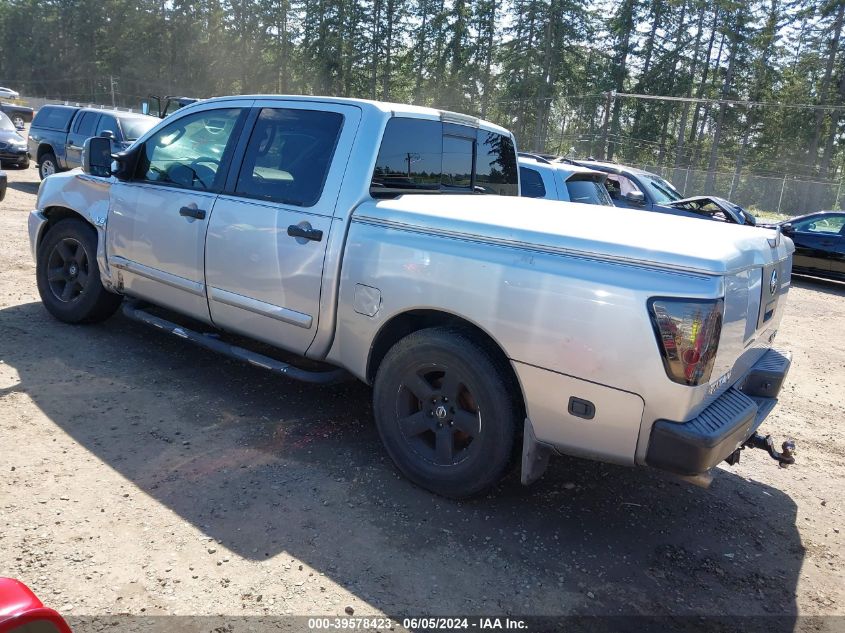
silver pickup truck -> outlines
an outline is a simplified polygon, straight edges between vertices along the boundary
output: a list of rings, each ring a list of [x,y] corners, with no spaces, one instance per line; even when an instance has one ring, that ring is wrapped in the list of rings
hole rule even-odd
[[[111,155],[107,138],[87,141],[82,170],[51,176],[43,182],[28,224],[40,295],[47,310],[61,321],[77,323],[105,320],[122,304],[125,315],[227,355],[294,378],[322,383],[353,376],[372,385],[376,426],[391,459],[410,480],[439,494],[460,498],[489,489],[520,457],[523,483],[537,479],[554,453],[663,469],[684,476],[701,476],[725,459],[734,464],[744,446],[764,447],[783,464],[793,459],[755,431],[772,409],[791,361],[772,347],[790,284],[792,242],[778,232],[623,209],[519,198],[515,143],[509,131],[468,116],[412,106],[333,98],[256,96],[219,98],[181,108],[120,154]],[[280,358],[275,349],[310,359],[307,369]]]

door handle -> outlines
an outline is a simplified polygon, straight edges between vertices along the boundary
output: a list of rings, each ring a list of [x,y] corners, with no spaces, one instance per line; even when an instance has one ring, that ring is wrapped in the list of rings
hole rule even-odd
[[[297,225],[290,225],[287,230],[287,234],[292,237],[305,239],[318,242],[322,240],[323,232],[320,230],[311,228],[307,228]]]
[[[198,219],[204,219],[206,216],[206,211],[195,207],[187,206],[182,206],[179,211],[180,216],[187,217],[192,217]]]

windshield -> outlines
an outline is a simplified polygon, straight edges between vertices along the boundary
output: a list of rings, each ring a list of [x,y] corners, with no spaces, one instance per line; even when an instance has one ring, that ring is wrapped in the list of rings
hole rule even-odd
[[[134,141],[159,122],[156,118],[121,117],[120,121],[124,136],[127,141]]]
[[[16,129],[9,117],[4,113],[0,112],[0,130],[4,130],[15,131]]]
[[[658,204],[677,201],[684,198],[675,188],[672,184],[656,175],[646,175],[644,174],[640,176],[641,181],[645,184],[650,194]]]

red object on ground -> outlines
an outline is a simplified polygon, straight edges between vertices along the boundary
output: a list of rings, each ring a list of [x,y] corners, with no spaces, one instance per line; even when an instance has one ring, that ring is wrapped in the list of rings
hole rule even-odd
[[[69,626],[58,612],[45,606],[26,585],[19,581],[9,578],[0,578],[0,633],[11,633],[20,627],[31,623],[40,622],[44,623],[43,633],[51,632],[54,628],[56,633],[72,633]],[[48,628],[51,624],[53,629]]]

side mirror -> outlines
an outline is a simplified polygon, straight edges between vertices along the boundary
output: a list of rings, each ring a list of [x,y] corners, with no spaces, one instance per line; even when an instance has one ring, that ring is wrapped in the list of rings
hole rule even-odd
[[[104,130],[100,132],[99,136],[103,138],[107,138],[111,140],[115,140],[115,136],[114,133],[110,130]]]
[[[794,233],[794,226],[790,223],[785,223],[781,225],[781,230],[783,234],[789,234]]]
[[[631,203],[635,204],[640,205],[644,204],[645,200],[644,194],[640,191],[631,191],[624,195],[625,200]]]
[[[112,172],[111,167],[112,160],[111,149],[111,140],[103,136],[88,138],[84,143],[82,154],[82,168],[84,173],[95,176],[106,177],[110,176]]]

